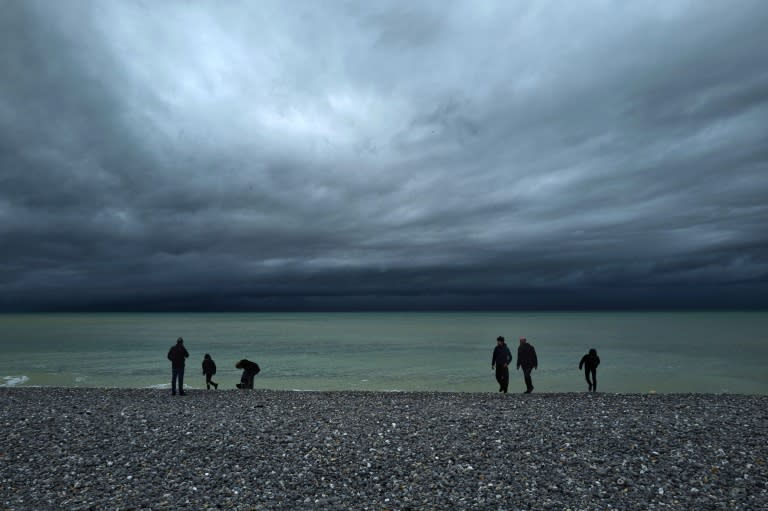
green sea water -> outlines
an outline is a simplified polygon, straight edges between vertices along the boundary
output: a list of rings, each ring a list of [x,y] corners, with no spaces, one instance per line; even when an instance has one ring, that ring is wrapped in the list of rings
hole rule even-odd
[[[490,362],[497,335],[504,335],[515,355],[518,337],[525,336],[538,352],[539,368],[533,375],[536,392],[579,392],[587,390],[582,372],[577,369],[580,358],[590,348],[596,348],[603,362],[598,370],[598,390],[605,392],[682,392],[768,394],[768,312],[685,312],[663,313],[629,312],[453,313],[406,313],[388,312],[384,313],[80,314],[0,314],[0,386],[170,387],[170,366],[165,354],[181,335],[190,354],[184,381],[190,388],[205,388],[200,368],[204,353],[210,353],[217,364],[219,388],[233,388],[240,375],[234,364],[241,358],[253,359],[263,367],[255,382],[258,388],[311,390],[462,391],[496,392],[497,388]],[[510,391],[523,391],[522,374],[512,367]]]

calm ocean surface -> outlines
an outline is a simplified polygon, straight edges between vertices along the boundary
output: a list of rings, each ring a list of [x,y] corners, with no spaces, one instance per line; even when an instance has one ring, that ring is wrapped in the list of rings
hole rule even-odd
[[[181,335],[190,354],[184,383],[191,388],[205,388],[200,368],[204,353],[211,353],[219,368],[216,378],[223,388],[233,388],[240,376],[233,364],[242,357],[257,361],[263,367],[255,382],[258,388],[314,390],[358,390],[497,391],[497,386],[489,363],[496,336],[504,334],[514,356],[519,336],[526,336],[536,348],[540,363],[533,375],[536,392],[569,392],[586,390],[583,373],[576,368],[581,357],[590,348],[596,348],[603,362],[598,370],[599,392],[688,392],[768,394],[768,312],[617,313],[275,313],[186,314],[0,314],[0,386],[169,387],[170,367],[165,354]],[[510,391],[523,391],[522,373],[511,369]]]

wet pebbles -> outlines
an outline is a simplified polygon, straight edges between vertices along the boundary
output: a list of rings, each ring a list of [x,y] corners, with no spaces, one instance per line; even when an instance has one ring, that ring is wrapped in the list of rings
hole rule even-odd
[[[196,509],[256,510],[261,509],[606,509],[629,510],[678,509],[768,509],[768,396],[696,395],[535,394],[531,395],[346,392],[213,391],[192,390],[183,398],[162,390],[16,388],[0,391],[0,509]]]

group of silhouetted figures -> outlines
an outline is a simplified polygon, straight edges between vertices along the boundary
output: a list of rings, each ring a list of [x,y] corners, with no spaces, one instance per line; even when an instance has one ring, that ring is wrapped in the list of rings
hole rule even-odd
[[[507,393],[509,382],[509,365],[512,361],[512,355],[506,344],[503,336],[499,336],[492,355],[492,362],[491,366],[496,372],[496,379],[499,384],[499,392]],[[532,369],[538,369],[538,358],[534,348],[523,336],[519,341],[516,366],[519,371],[522,367],[526,389],[523,393],[531,393],[534,389],[531,376]],[[600,363],[600,359],[595,349],[590,349],[588,353],[583,356],[579,364],[579,369],[584,369],[589,391],[596,391],[597,380],[596,375],[596,369]]]
[[[499,336],[493,353],[491,366],[496,372],[496,379],[499,384],[499,392],[507,393],[509,382],[509,365],[512,361],[512,355],[506,344],[503,336]],[[171,385],[172,395],[176,395],[178,386],[179,395],[184,395],[183,384],[185,361],[190,356],[183,344],[183,339],[179,337],[175,345],[170,348],[167,357],[172,362],[172,374]],[[531,374],[532,370],[538,368],[538,358],[534,347],[529,343],[525,337],[520,337],[516,365],[519,371],[522,367],[526,389],[523,393],[531,393],[534,389]],[[583,356],[579,364],[579,369],[584,369],[589,391],[596,391],[597,382],[596,375],[596,370],[600,363],[600,359],[595,349],[590,349],[588,353]],[[261,371],[258,364],[246,359],[241,359],[235,364],[235,368],[242,370],[241,381],[235,386],[241,389],[253,389],[255,376]],[[205,354],[202,363],[202,371],[206,379],[206,388],[218,389],[218,384],[211,379],[216,373],[216,364],[209,354]]]
[[[171,385],[172,395],[176,395],[178,386],[179,395],[185,395],[184,390],[183,383],[185,364],[189,354],[183,343],[183,338],[179,337],[175,345],[170,348],[167,357],[171,362],[172,366],[172,374]],[[241,380],[235,387],[242,389],[253,389],[254,383],[254,377],[260,372],[260,368],[258,364],[246,359],[241,359],[235,364],[235,368],[242,370]],[[202,363],[202,372],[205,376],[206,380],[206,387],[209,391],[211,387],[218,389],[218,383],[214,382],[212,378],[216,373],[216,365],[210,354],[205,353]]]

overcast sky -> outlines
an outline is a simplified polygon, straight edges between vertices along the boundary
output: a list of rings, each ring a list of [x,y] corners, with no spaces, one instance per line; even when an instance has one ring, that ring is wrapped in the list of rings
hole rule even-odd
[[[0,310],[231,310],[631,308],[768,307],[768,1],[401,1],[394,2],[11,0],[0,3]]]

